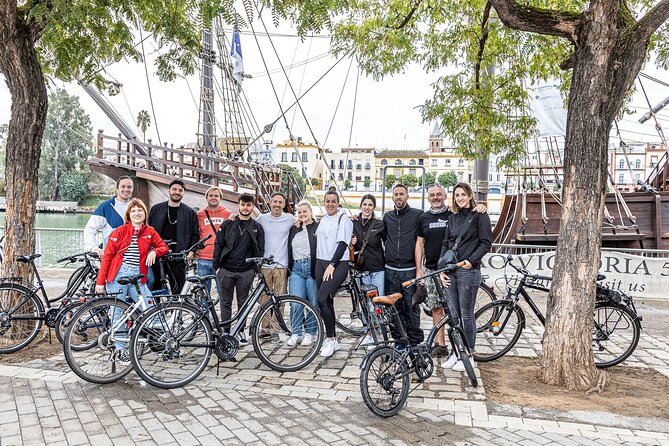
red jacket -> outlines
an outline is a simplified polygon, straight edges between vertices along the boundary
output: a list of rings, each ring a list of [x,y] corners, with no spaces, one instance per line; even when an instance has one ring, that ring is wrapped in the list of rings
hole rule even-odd
[[[123,255],[131,243],[134,229],[132,223],[126,223],[113,231],[108,238],[107,244],[101,262],[101,266],[97,278],[97,285],[104,285],[106,281],[112,283],[123,262]],[[140,273],[146,276],[148,272],[148,268],[145,263],[148,253],[153,249],[158,257],[168,253],[169,249],[158,233],[150,226],[146,225],[142,225],[138,239],[138,246],[140,258]],[[146,283],[146,277],[142,279],[142,283]]]

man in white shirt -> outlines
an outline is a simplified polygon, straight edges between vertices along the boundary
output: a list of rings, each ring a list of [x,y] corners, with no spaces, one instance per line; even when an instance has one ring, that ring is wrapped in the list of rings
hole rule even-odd
[[[127,176],[122,176],[117,180],[116,187],[116,196],[101,203],[94,211],[84,229],[84,247],[86,251],[90,251],[97,252],[101,257],[103,252],[98,241],[98,233],[102,233],[103,247],[106,242],[107,238],[114,229],[124,224],[124,216],[133,193],[133,182],[131,178]]]

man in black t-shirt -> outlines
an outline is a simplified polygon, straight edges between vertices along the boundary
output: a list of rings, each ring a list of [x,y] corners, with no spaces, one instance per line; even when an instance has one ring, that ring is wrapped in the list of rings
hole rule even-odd
[[[185,183],[179,179],[174,179],[169,186],[169,197],[168,201],[157,204],[151,207],[148,218],[148,224],[156,230],[163,240],[171,240],[177,244],[169,246],[175,253],[189,248],[199,240],[199,226],[197,215],[193,209],[181,202],[185,192]],[[172,274],[169,280],[173,293],[179,293],[184,286],[186,273],[185,262],[181,261],[173,261],[168,263]],[[160,270],[153,269],[154,274]]]
[[[248,257],[264,257],[264,232],[262,226],[251,218],[255,203],[255,199],[252,195],[245,193],[239,196],[239,214],[232,220],[225,220],[217,232],[213,258],[213,266],[217,273],[217,278],[221,291],[221,322],[227,321],[231,318],[233,293],[237,295],[237,307],[241,308],[248,296],[255,275],[254,264],[245,261]],[[242,327],[242,331],[238,335],[237,340],[243,345],[248,343]],[[230,323],[223,323],[223,328],[226,333],[230,331]]]
[[[417,277],[436,271],[448,219],[452,213],[446,204],[446,192],[442,185],[434,185],[428,191],[428,198],[431,208],[419,217],[415,254],[417,261]],[[426,305],[431,312],[435,324],[444,314],[444,309],[438,295],[436,287],[440,285],[438,276],[436,282],[430,278],[425,280],[425,285],[427,289]],[[442,328],[437,334],[432,351],[432,356],[446,356],[448,352],[445,341],[444,329]]]

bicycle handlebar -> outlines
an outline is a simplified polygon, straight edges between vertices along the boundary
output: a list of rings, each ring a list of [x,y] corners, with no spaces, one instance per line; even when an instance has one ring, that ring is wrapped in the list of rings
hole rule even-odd
[[[402,288],[406,288],[422,280],[444,272],[451,272],[463,266],[465,263],[464,261],[453,264],[450,264],[443,268],[436,270],[431,273],[406,281],[402,283]]]
[[[57,260],[56,262],[59,263],[66,261],[70,263],[74,263],[78,261],[80,262],[85,260],[87,258],[91,258],[96,259],[100,258],[98,254],[94,252],[85,252],[81,253],[65,257]]]
[[[263,257],[254,257],[246,258],[245,261],[247,263],[256,263],[256,265],[260,266],[264,264],[270,265],[271,264],[275,264],[274,258],[275,257],[271,256],[267,258]]]

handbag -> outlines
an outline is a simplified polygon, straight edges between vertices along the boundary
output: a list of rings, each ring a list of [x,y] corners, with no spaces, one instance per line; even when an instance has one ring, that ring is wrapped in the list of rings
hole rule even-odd
[[[473,215],[466,223],[461,230],[458,236],[452,249],[447,250],[440,258],[438,262],[438,269],[443,269],[450,265],[458,263],[457,248],[462,239],[463,236],[472,220],[475,219]]]
[[[354,264],[357,269],[360,269],[364,267],[365,260],[364,257],[364,251],[368,243],[369,235],[370,237],[372,227],[375,220],[372,218],[370,222],[369,226],[364,235],[362,241],[361,248],[357,254],[355,258]]]

